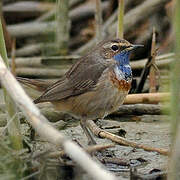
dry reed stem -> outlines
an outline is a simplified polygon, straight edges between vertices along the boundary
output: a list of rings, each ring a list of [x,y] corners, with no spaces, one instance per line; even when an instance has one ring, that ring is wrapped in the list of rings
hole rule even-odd
[[[27,96],[22,88],[11,73],[6,67],[1,57],[0,58],[0,79],[2,84],[6,89],[11,96],[11,97],[17,105],[26,116],[28,121],[34,128],[40,136],[59,147],[63,147],[64,150],[67,154],[69,156],[83,168],[93,179],[100,180],[104,179],[105,180],[115,180],[116,178],[109,172],[105,170],[98,164],[93,161],[88,154],[84,152],[81,148],[71,141],[69,140],[65,137],[57,130],[51,126],[45,117],[41,114],[39,110],[33,103],[31,99]]]
[[[156,71],[154,65],[155,65],[156,49],[156,39],[155,26],[153,29],[152,41],[151,48],[151,55],[152,57],[150,70],[149,77],[149,92],[152,93],[156,92]]]
[[[165,102],[170,100],[170,93],[166,92],[166,93],[164,92],[162,93],[147,93],[135,94],[131,94],[127,95],[125,99],[124,104],[137,104],[141,103],[148,104],[155,104],[161,102]]]
[[[105,150],[105,149],[114,147],[116,145],[112,144],[107,144],[103,145],[96,145],[90,146],[87,148],[85,148],[85,151],[89,154],[90,154],[94,152]],[[67,154],[63,151],[57,151],[59,152],[55,152],[49,153],[48,157],[51,158],[56,158],[65,156]]]
[[[140,148],[145,150],[146,151],[154,151],[159,153],[163,155],[169,155],[169,151],[166,149],[160,148],[156,148],[148,146],[141,144],[140,144],[127,140],[126,139],[121,137],[108,132],[101,129],[92,121],[87,121],[87,124],[90,129],[96,136],[109,139],[121,145],[130,146],[136,148]]]
[[[117,33],[117,37],[122,38],[123,38],[124,30],[123,26],[124,24],[124,0],[119,0],[118,3],[119,1],[118,6],[118,22]]]
[[[95,14],[96,28],[96,41],[98,42],[102,40],[102,9],[101,0],[96,0],[96,7]]]

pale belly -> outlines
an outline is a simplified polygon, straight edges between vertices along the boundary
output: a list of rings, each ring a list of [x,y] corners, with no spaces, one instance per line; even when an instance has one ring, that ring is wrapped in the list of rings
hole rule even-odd
[[[83,94],[65,99],[60,101],[61,102],[53,102],[59,111],[65,111],[71,114],[76,117],[81,118],[88,119],[92,119],[103,118],[109,114],[117,110],[122,103],[123,103],[125,98],[128,93],[129,89],[125,88],[126,89],[123,89],[117,86],[114,82],[109,80],[109,75],[108,77],[104,76],[102,80],[97,84],[96,88],[92,91],[87,92]]]

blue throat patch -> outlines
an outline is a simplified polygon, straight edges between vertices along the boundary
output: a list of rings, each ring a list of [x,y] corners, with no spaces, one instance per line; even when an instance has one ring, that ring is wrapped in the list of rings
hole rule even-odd
[[[131,68],[129,64],[130,54],[131,53],[127,51],[123,51],[125,52],[122,52],[114,56],[113,58],[116,60],[118,69],[122,72],[125,78],[125,79],[132,78],[132,72]]]

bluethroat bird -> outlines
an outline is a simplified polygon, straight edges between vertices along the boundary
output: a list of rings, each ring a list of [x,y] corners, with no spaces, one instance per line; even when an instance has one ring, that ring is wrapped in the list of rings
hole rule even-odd
[[[86,125],[86,120],[94,120],[98,118],[103,118],[109,114],[117,110],[118,108],[123,102],[131,87],[132,73],[129,61],[131,51],[139,47],[142,47],[142,45],[134,45],[123,39],[115,39],[111,40],[106,40],[101,42],[90,52],[86,55],[79,59],[68,71],[62,78],[53,84],[46,88],[44,88],[44,84],[42,83],[39,84],[35,82],[35,86],[39,86],[40,89],[46,89],[42,95],[38,98],[34,100],[34,103],[51,102],[58,110],[66,112],[77,118],[81,119],[80,124],[84,131],[90,142],[95,143]]]

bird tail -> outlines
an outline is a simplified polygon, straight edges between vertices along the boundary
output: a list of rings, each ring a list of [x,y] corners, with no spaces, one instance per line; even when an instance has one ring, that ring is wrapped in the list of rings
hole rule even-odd
[[[50,85],[51,85],[49,82],[41,80],[29,79],[28,78],[16,77],[17,80],[21,83],[33,89],[37,90],[41,92],[45,91],[49,86]]]

